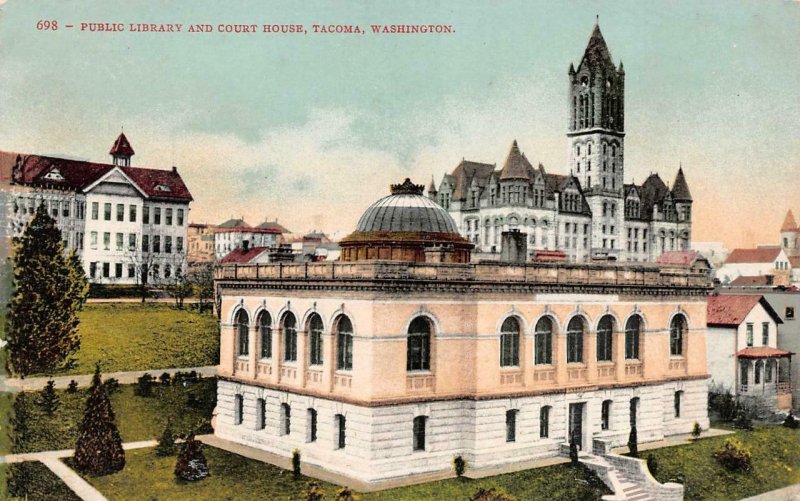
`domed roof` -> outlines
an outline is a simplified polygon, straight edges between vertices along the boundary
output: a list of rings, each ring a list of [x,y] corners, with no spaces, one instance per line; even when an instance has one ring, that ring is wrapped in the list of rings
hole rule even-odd
[[[356,232],[411,232],[434,233],[450,233],[459,234],[454,220],[445,209],[427,197],[422,195],[425,186],[419,185],[413,185],[408,177],[402,185],[391,185],[391,195],[385,197],[372,204],[364,213],[359,220],[356,228]]]

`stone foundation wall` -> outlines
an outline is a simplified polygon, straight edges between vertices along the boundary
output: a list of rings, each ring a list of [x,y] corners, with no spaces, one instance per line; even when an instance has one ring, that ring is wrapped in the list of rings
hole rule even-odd
[[[583,428],[584,450],[591,450],[592,437],[601,437],[615,446],[626,444],[630,428],[630,398],[638,397],[637,431],[640,443],[661,439],[668,435],[688,433],[695,421],[707,430],[708,420],[706,409],[707,384],[705,380],[668,383],[641,387],[504,399],[439,401],[378,407],[365,407],[221,380],[218,385],[218,402],[215,434],[219,437],[288,457],[294,449],[299,449],[305,462],[365,481],[376,481],[423,473],[450,470],[453,457],[460,454],[468,461],[468,469],[478,469],[559,455],[559,444],[567,442],[569,404],[584,403]],[[413,418],[427,415],[425,451],[413,451]],[[335,414],[346,416],[346,446],[342,449],[337,448]],[[517,411],[515,441],[506,441],[506,413],[509,409]],[[541,439],[539,417],[542,406],[550,406],[549,436]],[[601,405],[604,400],[612,400],[609,430],[600,430]],[[290,434],[281,434],[281,403],[291,406]],[[317,440],[309,441],[308,408],[317,410]],[[266,400],[266,427],[257,430],[257,398]],[[673,403],[674,393],[679,386],[683,392],[681,418],[674,418]],[[243,419],[241,424],[234,424],[236,394],[243,395]]]

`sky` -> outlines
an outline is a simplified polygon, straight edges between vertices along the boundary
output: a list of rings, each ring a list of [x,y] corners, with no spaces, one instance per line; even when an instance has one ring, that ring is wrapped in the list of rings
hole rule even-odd
[[[350,232],[363,210],[407,176],[418,183],[438,182],[464,158],[501,165],[514,138],[533,164],[541,162],[549,172],[567,173],[568,64],[579,63],[597,16],[614,61],[623,61],[626,72],[626,182],[641,182],[654,171],[670,184],[682,164],[694,199],[693,241],[722,241],[730,248],[776,242],[786,210],[800,211],[800,3],[784,1],[591,1],[554,2],[506,1],[305,1],[152,1],[0,0],[0,149],[109,162],[108,150],[122,129],[136,150],[132,165],[166,169],[176,165],[194,197],[190,221],[216,223],[241,215],[252,224],[276,219],[295,233],[311,230]],[[453,33],[404,35],[352,34],[314,34],[312,24],[358,25],[365,30],[379,24],[441,24],[451,26]],[[129,23],[182,23],[182,33],[131,33]],[[270,34],[261,32],[262,24],[303,24],[309,34]],[[81,32],[81,23],[125,23],[123,32]],[[216,32],[219,24],[256,24],[259,32],[234,34]],[[190,24],[210,24],[213,33],[187,33]],[[37,30],[37,21],[58,21],[57,30]]]

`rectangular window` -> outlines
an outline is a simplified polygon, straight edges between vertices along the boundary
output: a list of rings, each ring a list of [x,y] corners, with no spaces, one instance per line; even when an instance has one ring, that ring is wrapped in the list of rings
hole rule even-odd
[[[262,430],[266,428],[266,401],[262,398],[258,398],[256,404],[256,430]]]
[[[153,224],[160,225],[161,223],[161,208],[159,207],[155,207],[154,210]]]
[[[97,262],[90,262],[90,276],[91,278],[95,278],[97,273]]]
[[[111,242],[110,232],[104,232],[103,237],[104,250],[110,250],[110,240]]]
[[[111,220],[112,204],[110,203],[104,203],[104,220],[109,221]]]
[[[53,199],[50,203],[51,213],[51,215],[54,219],[58,218],[59,212],[59,202]]]
[[[149,252],[149,236],[147,235],[143,235],[142,238],[142,252]]]
[[[610,426],[610,415],[612,400],[606,400],[602,402],[601,413],[601,430],[609,430]]]
[[[794,319],[795,317],[794,307],[787,306],[786,308],[785,306],[785,319]]]
[[[166,254],[167,253],[171,253],[172,251],[172,240],[171,236],[165,236],[164,249]]]
[[[183,237],[176,237],[176,252],[178,253],[182,253],[183,251]]]
[[[115,263],[115,277],[120,278],[124,277],[123,276],[123,267],[122,263]]]
[[[142,217],[144,225],[145,224],[149,224],[150,222],[150,208],[147,206],[143,206]]]
[[[176,224],[179,226],[183,226],[184,224],[184,210],[182,209],[177,209],[177,220]]]
[[[550,406],[545,406],[540,409],[540,438],[549,438],[549,422]]]
[[[132,233],[129,234],[128,250],[131,251],[135,251],[136,249],[136,234]]]
[[[129,208],[129,221],[132,222],[136,222],[137,218],[137,206],[135,205],[130,205]]]
[[[136,274],[136,269],[135,265],[131,264],[129,264],[127,268],[128,268],[128,275],[126,275],[130,278],[135,278]]]
[[[173,209],[171,208],[167,208],[165,212],[165,224],[168,225],[172,225],[173,217]]]
[[[103,277],[105,278],[109,278],[110,276],[110,263],[106,263],[103,263]]]
[[[418,416],[413,419],[413,451],[421,451],[425,450],[426,444],[426,426],[427,416]]]
[[[281,403],[280,426],[280,435],[289,435],[291,430],[291,409],[288,403]]]
[[[122,233],[116,233],[116,249],[117,251],[121,251],[123,250],[124,234]]]
[[[753,323],[747,323],[746,326],[746,343],[748,347],[752,347],[753,345],[753,334],[754,328]]]
[[[62,205],[62,214],[65,218],[70,216],[70,207],[71,203],[68,201],[64,201]]]
[[[506,442],[516,442],[516,421],[518,410],[507,410],[506,413]]]
[[[90,248],[93,249],[97,249],[98,241],[98,232],[94,231],[93,230],[90,234]]]
[[[346,445],[346,420],[344,415],[338,414],[335,417],[335,422],[337,434],[337,449],[344,449]]]
[[[676,391],[674,395],[674,417],[676,418],[680,418],[681,412],[681,407],[682,391]]]
[[[154,235],[156,236],[153,236],[152,248],[152,252],[155,253],[159,253],[161,252],[160,243],[160,236],[158,235]]]
[[[98,202],[92,202],[92,220],[98,220],[99,214],[99,206]]]
[[[307,442],[315,442],[317,439],[317,410],[310,408],[307,411],[307,419],[308,429]]]
[[[119,222],[125,221],[124,220],[125,207],[124,204],[117,204],[116,207],[116,220]]]
[[[238,425],[242,424],[243,420],[243,395],[238,394],[233,398],[235,398],[234,407],[234,424]]]
[[[762,325],[762,345],[764,346],[768,346],[769,344],[769,323],[767,322],[763,322]]]

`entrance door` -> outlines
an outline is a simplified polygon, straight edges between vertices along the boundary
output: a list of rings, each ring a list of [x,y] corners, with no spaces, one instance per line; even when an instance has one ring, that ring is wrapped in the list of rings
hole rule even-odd
[[[584,403],[572,403],[569,407],[569,436],[570,440],[574,441],[580,450],[582,450],[583,434],[582,427]]]

